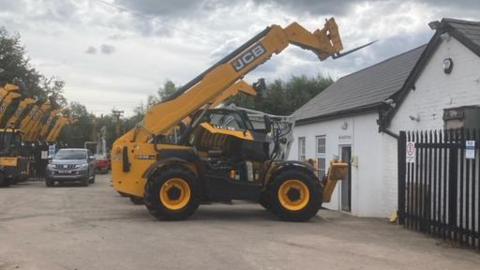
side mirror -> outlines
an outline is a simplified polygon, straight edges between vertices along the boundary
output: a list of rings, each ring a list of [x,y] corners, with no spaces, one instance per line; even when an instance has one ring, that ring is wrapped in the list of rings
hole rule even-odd
[[[272,130],[272,122],[270,116],[266,115],[264,115],[265,128],[265,132],[268,133],[270,133]]]
[[[95,156],[91,155],[93,156],[89,156],[89,160],[95,160]]]

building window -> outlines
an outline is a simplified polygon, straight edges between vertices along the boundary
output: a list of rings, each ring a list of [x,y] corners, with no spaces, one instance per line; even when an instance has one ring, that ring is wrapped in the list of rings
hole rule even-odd
[[[321,136],[316,136],[316,151],[317,165],[318,175],[321,180],[325,175],[326,173],[326,136],[324,135],[319,135]]]
[[[305,137],[299,137],[298,140],[298,159],[301,161],[305,161],[306,158],[305,153],[306,149],[305,142]]]

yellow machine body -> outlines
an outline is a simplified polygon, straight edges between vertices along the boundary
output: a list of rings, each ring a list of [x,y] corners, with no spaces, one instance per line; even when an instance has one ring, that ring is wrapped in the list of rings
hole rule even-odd
[[[248,189],[252,187],[243,187],[242,195],[256,201],[263,191],[269,188],[271,179],[284,169],[293,168],[301,179],[307,174],[314,178],[313,168],[304,162],[275,160],[264,150],[266,145],[261,136],[253,127],[241,130],[219,126],[203,120],[203,116],[210,117],[209,111],[231,97],[241,92],[255,96],[256,90],[242,81],[243,77],[276,54],[280,53],[291,44],[313,52],[322,60],[332,56],[338,56],[343,47],[334,18],[327,20],[323,28],[310,32],[295,22],[284,28],[277,25],[271,26],[190,82],[165,101],[152,106],[141,122],[114,142],[111,155],[112,167],[112,180],[115,190],[133,198],[144,198],[151,176],[161,172],[161,168],[167,164],[180,164],[193,174],[203,179],[208,176],[204,175],[206,167],[198,166],[195,159],[207,162],[221,153],[233,153],[235,161],[247,169],[232,166],[226,178],[230,189],[231,198],[240,198],[234,194],[237,186],[236,179],[246,179],[255,183],[253,191],[259,196],[250,196]],[[332,183],[344,177],[343,165],[336,162],[330,170],[327,194],[309,194],[317,189],[317,183],[307,184],[300,179],[291,179],[278,188],[285,191],[279,198],[290,209],[299,209],[311,201],[321,201],[321,196],[331,197]],[[172,135],[186,124],[195,129],[192,134],[185,132],[189,136],[164,143],[165,135]],[[176,210],[175,199],[165,200],[165,194],[160,194],[160,200],[168,207]],[[296,200],[286,192],[295,189],[303,203],[296,205]],[[184,189],[181,194],[190,194],[191,189]],[[175,182],[180,190],[185,183]],[[241,172],[251,171],[247,178]],[[247,156],[243,149],[247,149],[251,155]],[[154,196],[159,194],[148,192]],[[291,215],[289,219],[297,219]]]
[[[6,128],[4,129],[0,129],[0,147],[2,155],[0,155],[0,186],[6,185],[4,183],[10,183],[19,181],[27,179],[30,173],[30,158],[24,155],[22,142],[23,138],[22,139],[23,134],[21,130],[10,128]]]

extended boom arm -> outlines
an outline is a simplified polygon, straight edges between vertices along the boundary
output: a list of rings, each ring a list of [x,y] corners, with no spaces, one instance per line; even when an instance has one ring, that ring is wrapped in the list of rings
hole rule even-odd
[[[262,32],[187,84],[165,102],[153,106],[147,113],[143,122],[134,129],[122,136],[119,140],[144,143],[150,140],[154,135],[165,133],[185,118],[203,106],[212,102],[231,86],[248,73],[271,58],[273,54],[279,54],[290,44],[312,51],[322,60],[338,54],[343,48],[334,18],[327,20],[323,29],[309,32],[297,23],[293,23],[284,29],[277,25],[273,25]]]

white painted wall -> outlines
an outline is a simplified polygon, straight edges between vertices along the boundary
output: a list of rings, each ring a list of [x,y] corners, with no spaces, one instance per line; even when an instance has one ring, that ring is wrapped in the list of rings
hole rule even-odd
[[[297,137],[306,137],[306,158],[315,158],[315,135],[326,135],[328,160],[340,155],[339,145],[351,143],[352,149],[352,156],[358,156],[358,167],[352,167],[352,214],[358,216],[381,217],[389,217],[397,208],[397,141],[385,133],[378,133],[377,116],[376,112],[358,116],[342,118],[295,127],[294,133],[295,141],[290,154],[290,159],[298,159]],[[469,105],[480,105],[480,58],[454,38],[450,37],[442,41],[415,84],[416,89],[410,92],[392,120],[390,130],[398,134],[402,130],[442,129],[444,124],[442,118],[444,109]],[[340,184],[338,184],[332,202],[324,206],[336,210],[340,210]],[[443,71],[443,60],[448,57],[453,58],[454,66],[452,73],[447,75]],[[420,122],[411,120],[409,116],[420,117]],[[343,122],[348,122],[348,129],[342,130]],[[350,137],[349,141],[339,140],[343,136]]]
[[[442,42],[432,57],[415,84],[417,90],[412,90],[408,95],[394,117],[391,124],[391,130],[397,132],[401,130],[414,130],[437,129],[443,128],[443,109],[468,105],[480,105],[480,58],[466,47],[454,38],[450,37]],[[445,74],[443,71],[443,60],[448,57],[453,58],[454,66],[451,74]],[[421,117],[419,122],[413,121],[409,118],[410,115]]]
[[[358,167],[352,166],[352,209],[351,214],[359,216],[363,216],[384,217],[390,215],[384,208],[384,203],[382,171],[381,165],[383,149],[382,140],[385,135],[378,133],[378,128],[376,121],[378,117],[377,113],[369,113],[367,114],[304,125],[296,126],[294,132],[295,141],[290,152],[290,159],[294,160],[298,159],[298,137],[306,137],[306,159],[315,158],[315,148],[316,146],[315,137],[319,135],[326,135],[326,153],[327,163],[335,157],[339,157],[341,153],[340,148],[341,145],[351,145],[352,149],[352,157],[356,157]],[[335,210],[341,210],[340,195],[341,197],[341,184],[338,183],[331,202],[323,206]],[[342,129],[343,123],[347,123],[347,129]]]
[[[443,112],[445,108],[459,107],[469,105],[480,105],[480,58],[466,47],[454,38],[450,37],[442,41],[415,84],[415,89],[410,92],[393,118],[391,124],[390,129],[397,134],[402,130],[417,130],[440,129],[444,129]],[[396,179],[393,181],[386,181],[384,186],[385,200],[390,202],[388,204],[393,209],[397,209],[397,147],[396,142],[389,139],[384,141],[385,149],[385,156],[383,168],[383,174],[386,179]],[[454,67],[451,74],[446,75],[443,71],[443,60],[448,57],[452,58],[454,63]],[[419,122],[411,120],[409,116],[413,116],[421,118]]]

